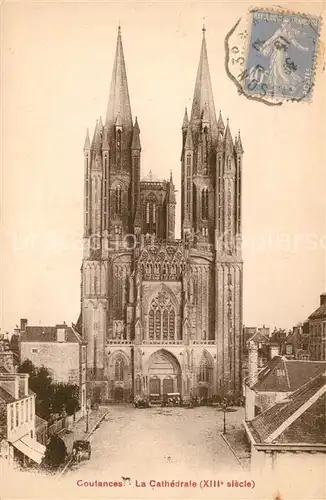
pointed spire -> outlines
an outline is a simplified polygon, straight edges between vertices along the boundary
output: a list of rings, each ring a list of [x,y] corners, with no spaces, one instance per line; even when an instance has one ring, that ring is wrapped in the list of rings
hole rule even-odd
[[[188,114],[187,112],[187,108],[186,106],[185,110],[182,126],[182,130],[187,130],[189,122]]]
[[[170,176],[168,194],[168,203],[172,204],[176,204],[175,186],[174,185],[172,174],[172,169],[170,172]]]
[[[227,118],[227,125],[225,130],[224,139],[226,146],[229,147],[227,146],[233,147],[233,142],[231,133],[229,125],[229,118]]]
[[[92,141],[92,145],[91,146],[92,150],[95,150],[97,153],[100,152],[101,148],[101,131],[100,124],[98,120],[96,120],[96,124]]]
[[[99,123],[100,129],[103,129],[103,125],[102,118],[100,115]]]
[[[225,128],[224,123],[222,117],[221,110],[219,110],[219,114],[218,121],[217,125],[218,131],[223,133]]]
[[[137,116],[135,119],[135,123],[133,128],[133,132],[131,149],[134,150],[141,150],[140,135],[140,131],[137,119]]]
[[[87,127],[87,129],[84,145],[84,149],[82,150],[86,151],[90,149],[90,143],[89,130]]]
[[[188,128],[185,143],[185,147],[184,145],[185,150],[192,150],[193,148],[193,141],[191,129],[190,124],[189,124]]]
[[[109,127],[115,124],[118,113],[120,112],[122,124],[126,129],[132,130],[132,119],[131,110],[128,87],[126,70],[123,49],[121,33],[121,29],[119,25],[118,32],[116,50],[111,82],[105,125]]]
[[[240,154],[243,154],[244,150],[243,149],[240,133],[240,129],[238,132],[238,134],[235,147],[236,151]]]
[[[212,133],[213,139],[217,140],[217,124],[214,101],[207,54],[206,40],[205,35],[206,29],[204,26],[200,57],[195,86],[190,122],[193,123],[200,123],[201,118],[204,111],[205,103],[207,103],[207,116]]]

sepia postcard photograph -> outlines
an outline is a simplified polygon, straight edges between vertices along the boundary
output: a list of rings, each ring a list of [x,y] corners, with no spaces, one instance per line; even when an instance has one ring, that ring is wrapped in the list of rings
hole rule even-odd
[[[1,0],[0,89],[0,487],[0,499],[86,499],[321,500],[326,498],[326,235],[325,72],[324,1],[275,3],[268,1],[129,1]]]

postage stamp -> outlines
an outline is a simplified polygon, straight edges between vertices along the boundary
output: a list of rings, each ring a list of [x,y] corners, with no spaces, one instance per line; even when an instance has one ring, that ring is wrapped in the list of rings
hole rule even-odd
[[[281,104],[285,100],[298,101],[311,99],[314,80],[317,49],[319,38],[321,21],[321,17],[285,12],[280,12],[264,9],[252,9],[245,20],[240,19],[226,37],[226,64],[229,75],[236,83],[239,91],[248,97],[270,104]]]

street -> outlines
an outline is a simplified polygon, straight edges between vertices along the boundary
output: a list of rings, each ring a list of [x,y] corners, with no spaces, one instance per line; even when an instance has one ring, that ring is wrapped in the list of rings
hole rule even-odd
[[[136,409],[129,406],[111,406],[109,413],[97,431],[91,436],[92,454],[91,459],[83,461],[65,474],[65,479],[76,481],[97,481],[113,480],[120,481],[124,478],[130,478],[130,482],[134,485],[136,479],[146,481],[154,478],[158,480],[171,479],[191,480],[206,478],[212,479],[224,471],[243,472],[233,454],[220,435],[223,430],[223,413],[212,407],[200,407],[191,409],[179,408],[164,408]],[[231,426],[240,425],[242,410],[227,414],[227,425]]]

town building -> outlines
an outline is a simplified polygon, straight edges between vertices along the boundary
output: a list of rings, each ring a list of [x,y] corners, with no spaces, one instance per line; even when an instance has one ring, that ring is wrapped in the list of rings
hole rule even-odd
[[[270,480],[273,485],[280,488],[282,484],[289,482],[289,477],[296,477],[291,484],[291,497],[296,498],[295,487],[303,494],[303,489],[311,493],[307,496],[301,496],[308,498],[318,498],[312,493],[318,484],[324,489],[326,441],[325,409],[326,403],[326,375],[322,373],[313,378],[292,394],[281,400],[249,422],[244,422],[246,432],[251,444],[251,471],[257,475],[261,474],[265,481]],[[282,494],[288,494],[283,489]]]
[[[0,373],[0,457],[11,466],[17,462],[20,464],[25,464],[31,461],[40,464],[44,455],[45,447],[36,441],[35,428],[35,394],[28,387],[29,374],[5,373]]]
[[[205,398],[217,393],[241,393],[242,306],[241,197],[243,148],[239,134],[232,138],[229,120],[224,124],[221,114],[216,116],[204,29],[191,113],[184,113],[181,137],[181,239],[175,238],[175,217],[176,197],[172,172],[168,180],[158,179],[152,172],[141,178],[141,162],[142,154],[139,123],[137,117],[133,123],[121,34],[119,27],[106,119],[97,121],[92,142],[87,132],[84,148],[85,182],[84,233],[84,248],[82,268],[81,320],[82,335],[88,346],[88,379],[96,397],[111,401],[129,400],[136,396],[142,397],[177,392],[185,399],[195,395]]]
[[[87,396],[86,391],[86,344],[73,326],[69,326],[65,324],[59,324],[55,326],[29,326],[25,325],[25,329],[20,334],[20,358],[22,364],[25,360],[29,360],[37,367],[45,366],[50,372],[54,382],[74,384],[79,386],[79,403],[84,412],[86,405]]]
[[[309,344],[309,321],[304,321],[306,322],[294,326],[292,331],[288,334],[281,347],[280,354],[290,359],[310,360],[308,348]]]
[[[309,344],[308,346],[309,356],[311,360],[326,360],[326,293],[320,294],[320,304],[319,308],[312,313],[308,318],[309,324]]]
[[[258,368],[258,361],[257,346],[251,344],[249,354],[249,375],[245,382],[245,416],[246,420],[250,420],[276,403],[284,399],[315,377],[319,374],[326,372],[326,362],[319,362],[290,359],[283,356],[274,355],[264,368],[260,370]]]

